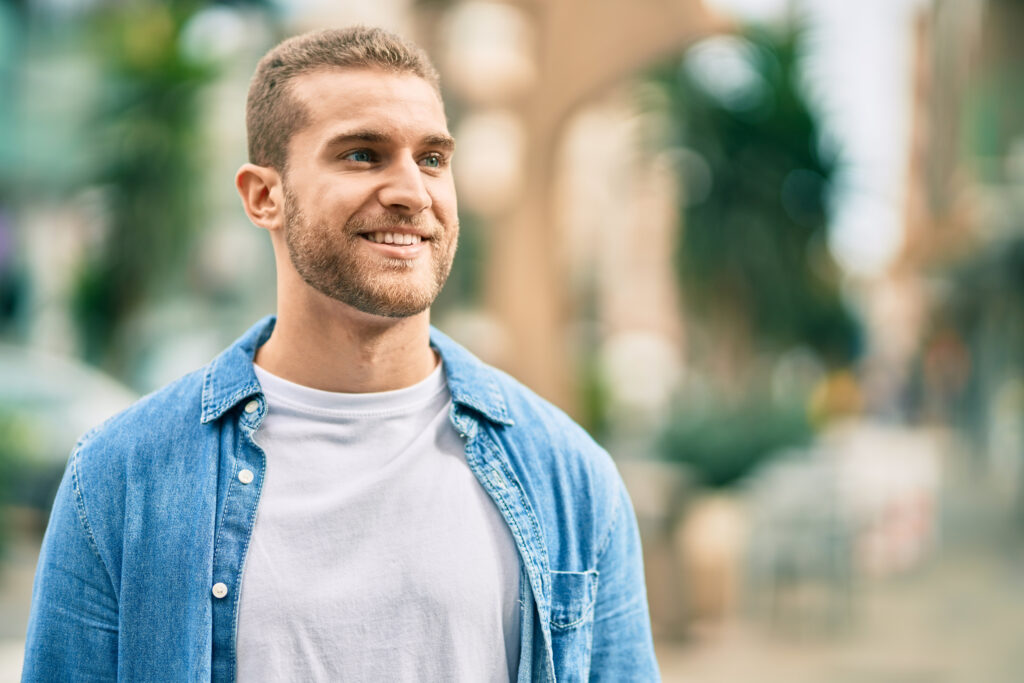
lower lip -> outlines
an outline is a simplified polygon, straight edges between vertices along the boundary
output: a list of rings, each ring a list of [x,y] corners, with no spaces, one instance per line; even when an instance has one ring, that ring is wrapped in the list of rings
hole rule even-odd
[[[362,238],[369,246],[375,249],[381,254],[392,258],[407,259],[413,259],[420,255],[430,242],[427,240],[423,240],[418,243],[410,245],[399,245],[384,243],[378,243],[368,239]]]

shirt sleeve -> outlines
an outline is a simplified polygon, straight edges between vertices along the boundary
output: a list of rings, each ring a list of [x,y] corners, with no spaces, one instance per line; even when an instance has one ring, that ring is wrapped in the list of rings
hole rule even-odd
[[[23,683],[42,681],[116,681],[118,669],[118,604],[111,576],[101,558],[90,529],[76,471],[76,458],[73,454],[59,487],[43,542],[35,576],[22,679]]]
[[[641,546],[638,527],[632,505],[624,486],[620,481],[618,506],[611,533],[598,559],[599,583],[595,607],[593,641],[590,674],[590,681],[640,682],[647,683],[659,681],[660,675],[654,652],[644,577]]]

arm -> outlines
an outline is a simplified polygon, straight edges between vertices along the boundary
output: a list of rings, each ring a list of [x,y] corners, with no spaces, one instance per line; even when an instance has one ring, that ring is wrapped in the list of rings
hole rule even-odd
[[[89,526],[76,469],[77,451],[70,460],[57,494],[43,543],[36,571],[22,678],[23,682],[50,681],[111,681],[118,677],[118,603],[111,576],[102,560]]]
[[[596,602],[590,677],[590,681],[636,681],[646,683],[661,680],[654,653],[644,579],[639,532],[632,506],[624,486],[620,483],[619,499],[613,524],[598,560],[599,582]]]

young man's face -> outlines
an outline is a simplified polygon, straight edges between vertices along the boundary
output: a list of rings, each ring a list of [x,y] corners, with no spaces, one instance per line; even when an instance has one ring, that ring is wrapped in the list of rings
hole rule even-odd
[[[450,164],[453,146],[439,97],[431,85],[416,75],[361,68],[324,70],[301,76],[293,80],[293,96],[307,108],[309,124],[294,134],[288,148],[288,164],[284,179],[285,201],[285,238],[292,263],[304,281],[319,292],[364,312],[389,317],[404,317],[420,313],[431,305],[448,276],[456,248],[458,228],[455,194]]]

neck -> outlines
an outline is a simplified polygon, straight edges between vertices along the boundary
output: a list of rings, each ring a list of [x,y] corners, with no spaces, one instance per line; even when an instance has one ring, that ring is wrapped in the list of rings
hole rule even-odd
[[[379,392],[403,388],[414,384],[427,377],[436,366],[437,359],[429,346],[429,310],[410,318],[394,319],[365,314],[339,302],[326,300],[310,308],[281,307],[272,336],[256,353],[255,362],[269,372],[294,383],[326,391],[353,393]]]

